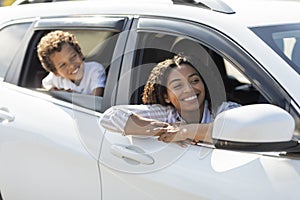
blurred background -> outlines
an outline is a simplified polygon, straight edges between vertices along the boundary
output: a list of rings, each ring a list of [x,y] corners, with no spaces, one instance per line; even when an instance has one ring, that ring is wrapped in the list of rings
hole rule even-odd
[[[15,0],[0,0],[0,6],[8,6],[12,4]]]
[[[13,3],[17,5],[23,4],[34,3],[50,2],[61,1],[71,1],[69,0],[0,0],[0,7],[3,6],[9,6],[13,4]]]

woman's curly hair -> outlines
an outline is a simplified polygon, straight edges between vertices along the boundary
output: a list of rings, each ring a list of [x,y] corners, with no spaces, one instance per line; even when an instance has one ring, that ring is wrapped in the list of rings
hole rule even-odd
[[[45,69],[50,72],[56,72],[56,69],[52,62],[50,58],[51,55],[56,52],[60,52],[64,44],[68,44],[73,47],[76,52],[81,56],[83,57],[82,51],[76,38],[74,35],[68,32],[57,30],[58,31],[53,31],[42,37],[37,47],[37,51],[39,59],[44,69]]]
[[[166,82],[169,74],[172,69],[179,66],[183,64],[186,64],[192,67],[198,72],[198,70],[188,61],[186,57],[179,55],[175,55],[174,57],[170,59],[166,59],[166,60],[159,63],[153,68],[149,77],[144,87],[144,91],[143,93],[142,100],[144,104],[160,104],[165,106],[168,105],[172,105],[170,104],[165,102],[165,98],[167,94]],[[209,96],[207,88],[205,84],[206,83],[204,83],[207,96]],[[199,74],[201,78],[202,78],[200,74]]]

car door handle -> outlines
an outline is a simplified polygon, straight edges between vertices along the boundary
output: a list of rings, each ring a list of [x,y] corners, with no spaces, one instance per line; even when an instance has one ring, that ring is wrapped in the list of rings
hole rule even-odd
[[[123,145],[112,145],[111,148],[111,153],[116,156],[130,162],[131,161],[133,161],[133,163],[136,163],[149,165],[154,163],[154,159],[150,156],[146,154],[145,153],[142,149],[136,146],[131,145],[127,146]]]
[[[0,122],[10,122],[14,121],[15,118],[13,114],[11,114],[7,108],[1,107],[0,110]]]

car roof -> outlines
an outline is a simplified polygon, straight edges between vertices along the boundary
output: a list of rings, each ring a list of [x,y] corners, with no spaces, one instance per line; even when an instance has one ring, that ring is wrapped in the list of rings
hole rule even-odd
[[[235,33],[242,28],[288,23],[300,23],[300,17],[299,13],[300,7],[300,2],[296,0],[125,0],[75,0],[69,1],[53,0],[53,3],[36,3],[4,7],[0,8],[0,21],[17,18],[42,17],[73,15],[95,14],[112,15],[119,14],[130,15],[157,16],[183,19],[208,25],[226,33],[228,31]],[[234,12],[228,12],[216,11],[215,7],[224,7],[224,5],[230,8]],[[204,8],[203,4],[209,6],[213,5],[211,9]],[[193,3],[180,3],[184,1]],[[202,4],[196,3],[201,1]],[[173,2],[177,2],[175,5]]]
[[[55,9],[57,13],[63,13],[70,14],[79,12],[78,5],[82,8],[80,12],[93,13],[109,12],[113,13],[136,14],[178,17],[199,21],[203,16],[203,14],[209,14],[212,19],[214,14],[218,19],[218,16],[224,20],[228,19],[237,21],[238,20],[249,26],[254,26],[262,24],[269,24],[289,22],[294,22],[297,18],[300,6],[300,2],[295,0],[242,0],[244,1],[236,0],[216,0],[210,2],[214,2],[222,2],[222,5],[226,5],[233,10],[234,13],[224,14],[226,13],[203,8],[203,6],[199,6],[195,3],[185,4],[186,5],[174,4],[172,2],[179,2],[183,0],[131,0],[127,1],[119,0],[87,0],[85,1],[61,1],[50,3],[27,4],[15,6],[7,6],[15,10],[22,10],[22,12],[12,12],[17,16],[24,16],[29,15],[42,16],[46,13],[51,14]],[[77,9],[71,9],[72,6],[77,7]],[[204,2],[209,2],[209,0],[201,0]],[[85,7],[90,9],[84,11]],[[67,5],[70,9],[65,9]]]
[[[234,37],[235,34],[239,33],[241,29],[248,29],[249,27],[262,26],[287,23],[300,23],[300,17],[299,13],[300,7],[300,2],[289,0],[201,0],[194,0],[201,1],[205,4],[208,2],[222,2],[221,6],[226,5],[228,8],[233,10],[233,12],[228,12],[216,11],[212,9],[205,8],[191,0],[126,0],[126,4],[121,0],[74,0],[72,1],[59,1],[51,3],[37,3],[20,5],[14,6],[0,7],[0,24],[2,20],[6,21],[21,18],[61,16],[72,15],[88,15],[92,14],[109,15],[128,15],[135,16],[139,15],[146,16],[157,16],[182,19],[199,23],[202,23],[215,28],[225,33]],[[182,1],[194,2],[189,4],[183,3],[179,4]],[[177,2],[175,5],[173,1]]]
[[[294,23],[300,21],[300,15],[298,14],[300,7],[300,2],[293,0],[216,0],[212,1],[206,0],[200,0],[204,2],[222,2],[221,6],[217,3],[215,7],[227,6],[227,10],[231,8],[233,12],[227,12],[217,11],[213,8],[209,9],[205,8],[196,3],[191,3],[182,5],[177,2],[185,1],[183,0],[126,0],[126,2],[118,0],[85,0],[81,1],[61,1],[50,3],[41,3],[10,6],[0,8],[0,20],[4,20],[8,18],[30,17],[41,16],[61,15],[85,13],[106,14],[122,14],[164,16],[169,17],[180,18],[204,23],[207,22],[215,26],[230,25],[231,23],[238,24],[249,27],[254,26],[278,24],[283,23]],[[177,3],[173,5],[173,1]],[[186,0],[191,2],[192,0]]]

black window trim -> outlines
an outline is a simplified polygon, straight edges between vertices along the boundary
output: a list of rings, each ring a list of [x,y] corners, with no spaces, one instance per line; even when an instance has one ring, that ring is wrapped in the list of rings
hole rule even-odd
[[[17,84],[16,78],[17,80],[19,78],[20,68],[19,62],[15,62],[21,60],[20,58],[23,58],[21,53],[18,50],[17,52],[9,66],[4,77],[1,77],[1,80],[6,82],[13,83]],[[19,50],[20,49],[24,49],[23,46],[26,45],[26,39],[28,34],[33,26],[33,22],[38,18],[35,17],[31,17],[33,18],[18,19],[5,22],[0,25],[0,30],[1,30],[6,27],[13,25],[24,24],[28,24],[29,26],[26,33],[25,32],[25,36],[21,42]]]
[[[34,28],[37,29],[48,29],[54,27],[57,29],[61,28],[65,29],[72,28],[83,29],[87,28],[91,29],[94,28],[98,30],[106,30],[118,32],[122,31],[126,22],[126,17],[122,17],[100,16],[96,15],[98,16],[85,16],[81,17],[77,16],[75,17],[70,16],[60,17],[42,18],[35,23]]]
[[[26,22],[31,24],[29,28],[28,28],[23,40],[22,41],[19,49],[13,59],[8,71],[7,71],[4,81],[13,84],[18,85],[18,83],[20,76],[23,64],[23,60],[24,60],[27,49],[28,48],[26,48],[29,42],[31,37],[32,31],[36,18],[35,17],[32,21],[28,21]]]

